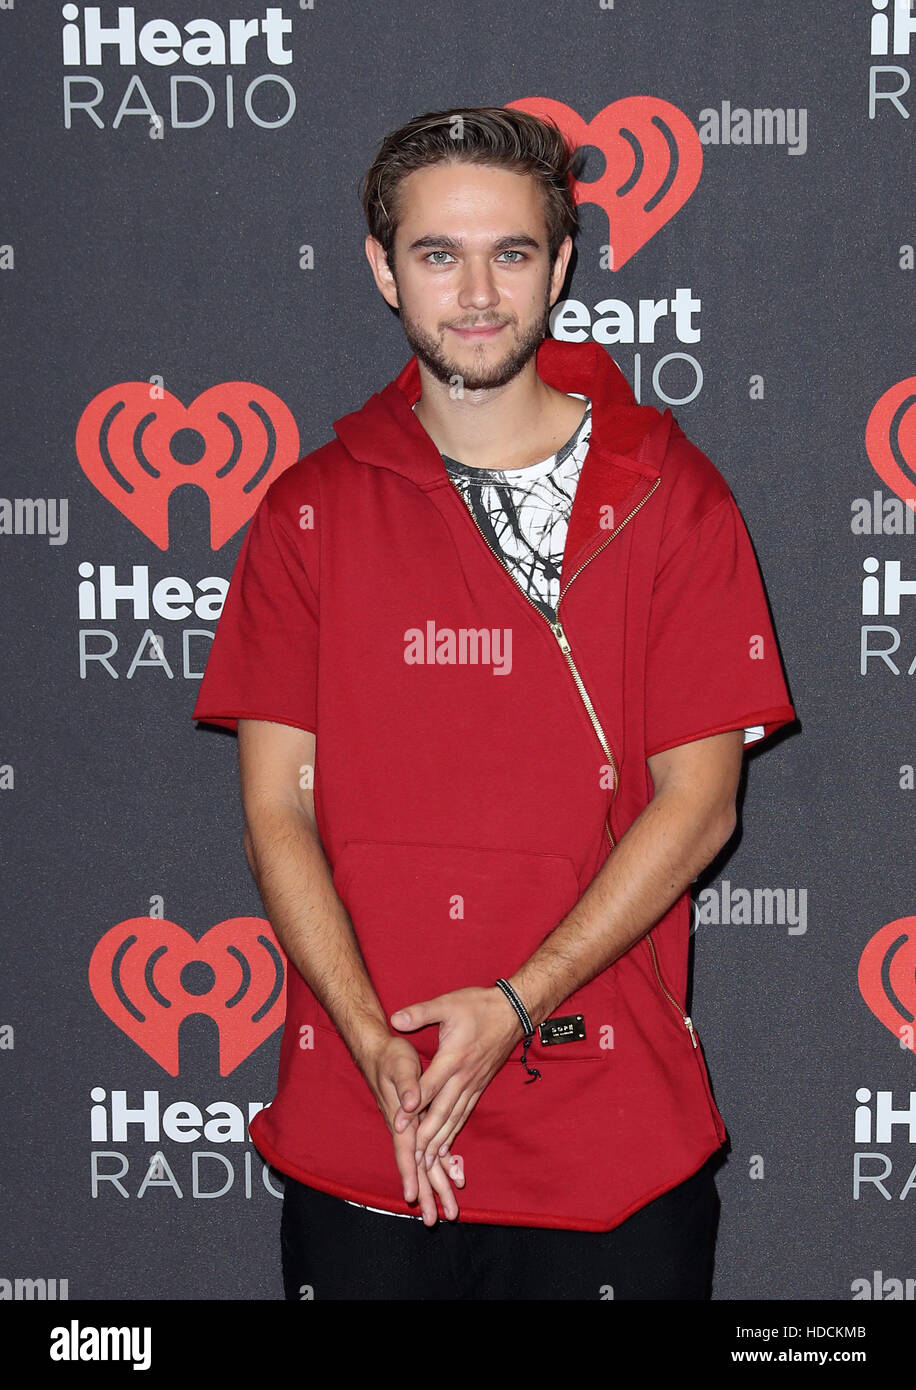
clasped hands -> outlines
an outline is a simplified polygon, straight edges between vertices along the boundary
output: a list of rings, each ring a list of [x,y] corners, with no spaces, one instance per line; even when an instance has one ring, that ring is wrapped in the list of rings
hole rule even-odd
[[[424,1072],[419,1055],[406,1038],[391,1037],[388,1052],[386,1105],[379,1104],[391,1130],[406,1203],[419,1200],[424,1223],[431,1227],[438,1220],[435,1193],[439,1195],[446,1219],[455,1220],[459,1210],[452,1186],[464,1187],[462,1159],[450,1152],[452,1142],[468,1118],[482,1093],[522,1038],[518,1016],[500,988],[495,987],[467,987],[408,1005],[389,1015],[390,1025],[403,1034],[437,1022],[439,1027],[438,1049]]]

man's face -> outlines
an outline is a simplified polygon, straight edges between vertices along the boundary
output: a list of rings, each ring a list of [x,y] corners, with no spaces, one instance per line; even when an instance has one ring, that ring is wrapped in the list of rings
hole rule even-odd
[[[367,249],[379,286],[388,301],[399,309],[402,327],[415,355],[445,385],[460,384],[466,392],[505,385],[527,365],[547,332],[549,310],[561,287],[572,244],[566,237],[553,267],[549,264],[545,221],[538,187],[533,177],[494,167],[455,162],[438,164],[408,175],[399,186],[402,216],[395,238],[394,271],[390,272],[377,242],[367,237]]]

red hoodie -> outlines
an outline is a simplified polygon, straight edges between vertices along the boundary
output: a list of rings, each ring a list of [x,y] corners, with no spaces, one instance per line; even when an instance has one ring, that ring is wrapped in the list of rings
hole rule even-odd
[[[637,404],[621,372],[600,345],[542,341],[536,371],[552,387],[592,399],[592,433],[568,525],[556,628],[526,596],[490,549],[413,410],[422,388],[416,358],[360,409],[334,422],[336,438],[291,466],[270,485],[244,539],[192,717],[235,729],[238,718],[278,721],[316,732],[315,808],[321,841],[385,1014],[424,998],[510,976],[571,909],[653,793],[647,756],[722,731],[763,725],[765,736],[794,718],[757,564],[742,517],[723,477],[666,413]],[[465,1162],[460,1220],[603,1231],[694,1173],[725,1139],[695,1029],[685,1010],[690,899],[686,891],[648,934],[553,1012],[584,1015],[586,1038],[545,1047],[536,1032],[527,1059],[542,1077],[528,1085],[519,1046],[488,1086],[453,1145]],[[388,1125],[330,1018],[293,967],[275,1100],[252,1120],[250,1132],[261,1153],[280,1171],[332,1195],[406,1214]],[[406,1035],[427,1065],[437,1047],[437,1026]]]

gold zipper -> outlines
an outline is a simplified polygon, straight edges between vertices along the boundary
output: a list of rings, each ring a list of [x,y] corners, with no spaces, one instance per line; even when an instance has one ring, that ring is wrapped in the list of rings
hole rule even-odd
[[[615,840],[610,827],[610,815],[617,793],[619,778],[619,770],[614,756],[573,658],[571,648],[558,617],[560,604],[573,581],[591,561],[606,547],[641,508],[659,485],[661,481],[660,475],[637,504],[593,553],[572,574],[558,596],[555,620],[550,625],[565,657],[606,758],[612,768],[614,777],[614,787],[605,820],[605,829],[611,848],[615,848]]]
[[[541,610],[513,579],[519,592],[548,624],[553,632],[566,660],[583,703],[605,756],[614,773],[614,788],[605,819],[605,831],[613,849],[616,843],[610,827],[610,818],[619,783],[619,770],[613,753],[573,657],[571,648],[558,616],[560,604],[571,584],[588,564],[606,547],[641,508],[662,481],[660,475],[637,504],[601,544],[575,571],[563,587],[558,597],[554,620],[547,619]],[[698,1044],[693,1021],[681,1008],[665,986],[660,974],[655,947],[650,931],[645,935],[651,952],[655,972],[660,988],[682,1019],[695,1050]],[[506,566],[490,543],[470,509],[463,508],[471,518],[488,548],[504,570]]]
[[[531,605],[541,618],[548,623],[562,651],[602,749],[614,775],[614,787],[605,820],[605,830],[612,849],[616,844],[609,824],[611,811],[618,790],[619,770],[615,758],[573,657],[571,648],[558,617],[560,604],[571,584],[588,564],[606,547],[641,508],[662,481],[660,475],[637,504],[601,544],[574,572],[561,590],[557,600],[554,620],[547,619],[542,611],[513,579],[519,592]],[[470,509],[464,507],[488,548],[505,571],[506,566],[490,543]]]
[[[680,1015],[690,1035],[694,1050],[698,1045],[695,1028],[691,1017],[686,1014],[664,985],[659,970],[656,952],[650,930],[646,937],[652,956],[655,973],[660,987]]]
[[[614,789],[605,820],[604,827],[612,849],[616,845],[609,824],[610,810],[613,803],[618,781],[618,770],[615,758],[607,740],[590,698],[573,659],[572,651],[560,622],[557,618],[549,624],[555,635],[572,674],[588,714],[608,762],[613,769]]]

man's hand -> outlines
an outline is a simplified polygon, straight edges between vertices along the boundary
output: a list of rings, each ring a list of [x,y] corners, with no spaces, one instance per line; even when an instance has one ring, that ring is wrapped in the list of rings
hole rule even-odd
[[[424,1223],[432,1227],[438,1218],[435,1193],[439,1194],[445,1218],[453,1221],[458,1215],[458,1205],[452,1187],[453,1182],[460,1187],[465,1185],[461,1159],[443,1156],[430,1165],[425,1164],[419,1154],[417,1135],[420,1117],[415,1108],[419,1100],[422,1069],[421,1060],[415,1048],[406,1039],[389,1036],[371,1048],[366,1056],[360,1058],[361,1069],[392,1134],[396,1161],[403,1187],[405,1201],[411,1204],[419,1199]],[[404,1114],[403,1105],[414,1106],[414,1112],[395,1129],[395,1117]]]
[[[413,1133],[413,1124],[421,1118],[415,1134],[417,1149],[425,1154],[418,1167],[434,1172],[485,1089],[522,1037],[521,1025],[515,1011],[498,986],[465,988],[412,1004],[391,1014],[388,1021],[399,1030],[408,1031],[439,1022],[439,1048],[417,1084],[408,1086],[393,1120],[393,1133]]]

